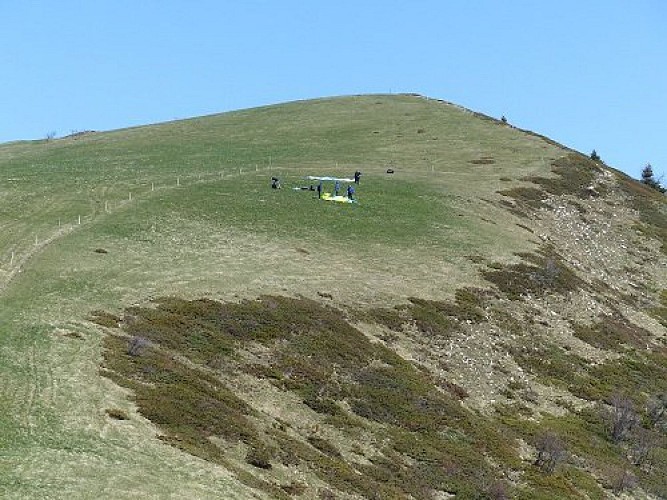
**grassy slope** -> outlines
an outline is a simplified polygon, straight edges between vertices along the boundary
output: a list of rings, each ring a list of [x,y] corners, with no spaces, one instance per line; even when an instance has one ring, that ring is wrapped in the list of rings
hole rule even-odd
[[[0,374],[2,405],[0,490],[8,497],[41,497],[56,491],[64,497],[117,496],[247,496],[251,492],[218,469],[153,440],[154,428],[136,417],[131,423],[110,421],[103,412],[109,407],[130,408],[124,392],[99,376],[100,332],[85,321],[93,309],[118,310],[160,295],[203,296],[226,299],[276,293],[317,298],[319,293],[330,294],[338,306],[404,304],[409,296],[444,298],[461,286],[481,282],[468,256],[475,254],[489,261],[515,262],[514,252],[534,250],[537,241],[493,201],[499,199],[496,191],[520,185],[519,177],[548,174],[548,163],[563,151],[543,140],[452,106],[411,96],[367,96],[293,103],[191,120],[46,142],[0,145],[0,227],[0,280],[4,280],[0,318]],[[356,168],[363,171],[359,206],[335,206],[313,200],[310,193],[268,189],[270,175],[280,175],[285,187],[303,184],[303,174],[350,175]],[[492,157],[495,164],[470,162]],[[384,173],[389,166],[397,172],[390,177]]]

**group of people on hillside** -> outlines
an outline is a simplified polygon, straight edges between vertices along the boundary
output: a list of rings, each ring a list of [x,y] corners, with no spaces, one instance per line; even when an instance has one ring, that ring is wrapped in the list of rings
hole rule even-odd
[[[351,184],[347,186],[346,192],[348,199],[353,200],[355,192],[355,187]],[[339,196],[340,190],[341,185],[339,180],[336,180],[334,184],[333,196]],[[318,198],[321,199],[323,192],[323,183],[321,180],[318,184],[316,189],[318,194]],[[357,170],[354,174],[354,184],[359,185],[360,182],[361,172]]]
[[[323,189],[323,182],[320,180],[318,184],[315,188],[311,185],[309,190],[316,190],[318,195],[318,199],[322,199]],[[346,192],[348,200],[354,200],[355,188],[352,184],[347,186]],[[281,189],[280,179],[275,176],[271,178],[271,189]],[[341,187],[340,180],[336,180],[334,185],[333,196],[339,196]],[[362,173],[358,169],[354,174],[354,184],[359,186]],[[306,187],[301,189],[307,189]]]
[[[348,199],[352,200],[354,198],[355,188],[351,183],[347,188],[346,192]],[[340,192],[340,181],[336,180],[334,185],[333,196],[339,196]],[[321,180],[317,185],[316,190],[320,199],[321,199],[323,192],[323,184]]]

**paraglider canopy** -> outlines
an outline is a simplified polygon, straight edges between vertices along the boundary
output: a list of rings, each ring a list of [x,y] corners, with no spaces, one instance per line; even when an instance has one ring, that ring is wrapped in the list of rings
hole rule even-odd
[[[342,178],[330,176],[306,176],[305,178],[309,180],[328,181],[350,182],[354,182],[354,178]]]

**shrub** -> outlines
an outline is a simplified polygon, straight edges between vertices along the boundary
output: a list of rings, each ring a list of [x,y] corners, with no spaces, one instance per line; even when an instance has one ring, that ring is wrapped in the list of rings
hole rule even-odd
[[[521,180],[531,182],[539,187],[520,187],[498,192],[515,200],[516,206],[509,206],[510,210],[518,216],[527,217],[530,212],[540,208],[543,200],[549,194],[557,196],[568,195],[583,199],[604,194],[604,190],[600,185],[594,190],[588,189],[593,183],[597,174],[601,171],[601,167],[594,161],[579,154],[571,154],[553,162],[552,171],[557,177],[527,177]]]
[[[127,353],[130,356],[140,356],[149,345],[150,343],[146,338],[139,336],[132,336],[128,342]]]
[[[409,299],[412,303],[410,310],[411,317],[420,332],[429,336],[436,337],[447,337],[455,330],[456,326],[450,318],[439,310],[435,302],[419,299],[413,297]]]
[[[609,349],[617,351],[623,351],[625,347],[645,347],[651,336],[650,332],[629,322],[619,314],[610,317],[605,315],[600,322],[592,325],[573,325],[574,335],[584,341],[596,347],[604,349]]]
[[[653,427],[660,426],[663,422],[667,421],[667,391],[665,393],[653,396],[649,398],[646,404],[646,413],[649,424]]]
[[[246,455],[246,462],[251,465],[258,468],[265,469],[272,469],[271,461],[273,457],[272,453],[267,447],[263,446],[252,446],[248,451]]]
[[[91,321],[101,326],[109,328],[117,328],[121,321],[120,317],[109,312],[96,310],[91,313]]]
[[[527,294],[542,296],[549,293],[564,294],[571,291],[575,291],[587,287],[586,283],[582,280],[570,269],[566,265],[558,255],[551,248],[544,248],[535,254],[521,254],[522,257],[528,261],[499,268],[491,268],[482,272],[484,278],[493,283],[511,299],[516,300]]]
[[[614,493],[618,495],[624,491],[634,489],[637,485],[637,478],[633,472],[626,468],[615,468],[608,473],[610,485]]]
[[[368,311],[369,320],[384,326],[392,331],[401,332],[406,319],[398,308],[375,308]]]
[[[310,444],[324,454],[333,457],[341,457],[341,455],[337,448],[327,440],[318,436],[312,435],[307,437],[307,439]]]
[[[124,410],[116,408],[106,409],[106,414],[111,418],[115,420],[127,420],[130,418],[129,417],[128,413]]]
[[[655,432],[651,430],[640,427],[634,431],[630,448],[630,457],[633,465],[640,466],[646,464],[650,464],[653,452],[658,445],[659,439]]]
[[[537,452],[537,456],[534,463],[541,470],[547,474],[553,473],[557,466],[567,458],[567,452],[563,443],[559,437],[554,432],[546,432],[537,436],[535,444]]]
[[[120,322],[124,332],[131,336],[130,346],[143,344],[142,338],[159,348],[146,349],[139,355],[128,355],[128,338],[109,334],[105,339],[104,374],[133,392],[139,412],[160,427],[163,441],[208,461],[229,465],[223,449],[213,435],[228,443],[244,443],[247,447],[246,463],[267,471],[261,475],[275,478],[275,464],[308,466],[330,489],[365,498],[401,498],[430,499],[435,490],[452,492],[462,497],[483,497],[492,493],[486,486],[501,479],[509,468],[519,468],[521,463],[512,440],[495,421],[465,408],[458,401],[467,394],[460,387],[407,361],[380,343],[374,343],[347,322],[344,313],[309,300],[274,297],[228,304],[205,300],[187,301],[171,297],[158,300],[153,307],[134,307],[125,312],[135,320]],[[285,427],[268,426],[267,419],[236,395],[225,374],[229,370],[238,370],[293,393],[304,403],[325,416],[325,422],[349,438],[363,434],[375,443],[377,453],[365,464],[350,463],[332,443],[315,435],[303,440],[288,434]],[[485,294],[475,289],[458,290],[452,303],[416,300],[396,311],[400,319],[419,318],[448,332],[463,318],[484,321]],[[279,499],[287,494],[280,481],[261,480],[246,472],[243,481]],[[496,498],[503,498],[502,487],[498,489]]]
[[[639,417],[636,411],[634,402],[627,395],[616,393],[611,396],[609,403],[609,407],[602,410],[604,418],[607,424],[610,437],[613,442],[617,443],[626,438],[639,422]]]

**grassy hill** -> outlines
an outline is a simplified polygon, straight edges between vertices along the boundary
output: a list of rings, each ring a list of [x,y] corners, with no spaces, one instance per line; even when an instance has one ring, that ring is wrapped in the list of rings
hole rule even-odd
[[[602,164],[590,160],[547,139],[445,102],[414,96],[377,95],[305,101],[124,130],[0,145],[0,454],[0,492],[6,498],[293,498],[604,498],[615,495],[667,497],[667,419],[660,411],[667,403],[667,206],[663,197]],[[340,205],[317,200],[311,191],[290,189],[310,185],[304,175],[350,176],[356,169],[363,172],[356,205]],[[270,190],[270,176],[280,176],[284,189]]]

